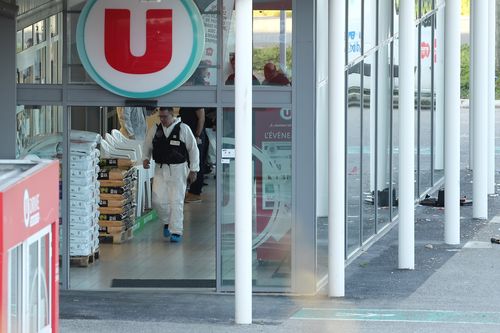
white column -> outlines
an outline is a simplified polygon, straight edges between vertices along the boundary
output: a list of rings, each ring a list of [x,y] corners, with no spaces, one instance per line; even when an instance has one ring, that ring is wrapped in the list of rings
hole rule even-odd
[[[344,257],[345,249],[345,144],[345,86],[344,81],[345,69],[345,1],[329,0],[329,26],[328,43],[329,61],[328,65],[329,83],[329,134],[328,138],[329,146],[329,226],[328,235],[329,239],[328,254],[329,284],[329,297],[343,297],[345,293],[345,261]]]
[[[416,52],[415,25],[415,2],[411,0],[400,1],[399,28],[399,138],[400,143],[399,148],[399,214],[398,267],[401,269],[414,269],[414,197],[415,193],[414,188],[414,173],[415,165],[414,160],[415,138],[415,129],[414,125],[415,109],[414,100],[415,72],[414,72]]]
[[[437,16],[436,43],[435,51],[437,60],[435,66],[435,81],[434,85],[436,93],[436,104],[434,130],[435,136],[434,159],[434,168],[440,170],[444,170],[444,92],[444,69],[445,37],[444,39],[445,31],[445,9],[443,8],[438,11]]]
[[[460,244],[460,205],[459,201],[460,197],[460,0],[447,0],[445,9],[446,13],[445,36],[446,34],[445,49],[445,122],[445,161],[444,165],[445,183],[445,229],[444,236],[446,244]]]
[[[235,35],[235,50],[237,61],[235,68],[235,196],[236,203],[235,208],[235,320],[237,324],[251,324],[252,320],[252,130],[251,126],[252,122],[252,0],[236,0],[235,9],[236,20]]]
[[[473,176],[473,218],[486,219],[488,206],[487,185],[488,171],[487,154],[488,132],[488,77],[487,73],[488,65],[488,47],[488,25],[484,23],[488,16],[488,2],[484,0],[472,0],[474,11],[473,18],[474,43],[472,48],[473,60],[473,94],[474,98],[473,103],[474,118],[473,131],[473,163],[474,167]]]
[[[474,98],[473,94],[475,89],[473,77],[474,75],[473,60],[474,36],[473,17],[474,19],[474,1],[476,0],[471,0],[470,3],[469,31],[469,44],[470,48],[469,71],[469,169],[473,171],[474,161],[473,153],[474,151],[474,146],[473,142],[474,138],[473,134],[474,114]]]
[[[386,45],[379,50],[378,63],[378,73],[377,78],[378,82],[377,91],[378,100],[377,117],[377,190],[382,190],[385,188],[390,188],[389,180],[387,176],[389,163],[388,156],[388,151],[390,131],[390,100],[392,96],[390,89],[390,82],[388,79],[390,76],[389,67],[390,69],[389,53],[389,49]],[[380,9],[379,14],[379,40],[385,40],[390,35],[391,21],[392,1],[384,0],[379,0]],[[375,74],[372,71],[372,78]],[[388,198],[393,198],[390,194]],[[376,190],[375,195],[378,195]]]
[[[487,151],[488,157],[488,194],[495,194],[495,34],[495,19],[496,9],[495,0],[488,0],[488,76],[488,153]]]

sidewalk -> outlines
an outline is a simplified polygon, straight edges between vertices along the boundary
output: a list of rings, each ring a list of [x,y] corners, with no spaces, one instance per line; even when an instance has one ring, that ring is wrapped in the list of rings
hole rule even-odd
[[[257,295],[253,298],[254,322],[251,326],[234,325],[234,295],[208,293],[152,290],[142,291],[86,292],[70,291],[61,292],[60,305],[60,322],[61,332],[219,332],[402,332],[489,332],[500,332],[500,245],[490,243],[490,237],[500,236],[500,223],[491,223],[472,219],[472,206],[461,207],[461,246],[450,246],[443,243],[444,209],[419,206],[416,210],[415,237],[415,271],[397,270],[397,226],[346,268],[346,297],[339,299],[328,299],[324,290],[317,297],[297,297]],[[489,220],[500,213],[500,197],[489,197]],[[471,175],[463,170],[461,192],[471,197]]]

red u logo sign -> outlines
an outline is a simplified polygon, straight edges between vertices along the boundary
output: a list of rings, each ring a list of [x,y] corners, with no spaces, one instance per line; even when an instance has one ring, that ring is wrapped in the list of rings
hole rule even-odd
[[[110,66],[123,73],[132,74],[148,74],[155,73],[163,69],[170,63],[172,56],[172,9],[155,9],[147,10],[146,15],[146,52],[141,56],[135,56],[131,53],[130,46],[130,11],[127,9],[105,9],[105,57]]]

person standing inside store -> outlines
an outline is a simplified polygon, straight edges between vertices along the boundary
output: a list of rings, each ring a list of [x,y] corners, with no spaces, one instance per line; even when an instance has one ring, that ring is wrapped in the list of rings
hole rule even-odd
[[[263,69],[265,80],[261,83],[264,85],[272,85],[289,86],[292,84],[291,83],[287,77],[280,71],[276,68],[275,64],[271,62],[267,63],[266,63]]]
[[[179,113],[182,122],[188,125],[195,137],[199,153],[199,157],[200,171],[205,164],[206,154],[205,147],[207,143],[204,127],[205,121],[205,112],[204,108],[194,107],[187,107],[183,108],[180,108]],[[188,192],[185,198],[185,203],[192,203],[201,202],[201,196],[204,179],[203,171],[198,172],[196,180],[190,184]]]
[[[188,126],[175,117],[173,109],[169,107],[160,107],[159,112],[160,123],[148,130],[143,146],[143,167],[149,169],[151,156],[155,162],[155,173],[153,181],[152,194],[153,207],[157,210],[158,216],[163,225],[163,234],[166,238],[170,237],[170,242],[177,243],[181,241],[183,233],[183,215],[184,197],[188,182],[195,182],[199,168],[199,153],[195,138]]]
[[[229,54],[229,61],[232,69],[232,73],[228,76],[225,82],[225,85],[234,85],[235,79],[235,52],[234,54],[233,52]],[[260,82],[255,75],[252,74],[252,85],[260,85]]]

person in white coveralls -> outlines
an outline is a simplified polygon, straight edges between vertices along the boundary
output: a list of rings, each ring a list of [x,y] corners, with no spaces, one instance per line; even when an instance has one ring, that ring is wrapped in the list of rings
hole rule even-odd
[[[177,243],[181,241],[183,233],[183,208],[187,182],[192,182],[196,179],[199,168],[199,153],[195,138],[190,128],[174,116],[173,108],[161,107],[159,111],[160,123],[149,129],[143,144],[143,167],[149,169],[151,156],[155,162],[155,172],[153,181],[152,196],[153,206],[157,211],[160,220],[163,224],[163,234],[166,238],[170,237],[170,242]]]

